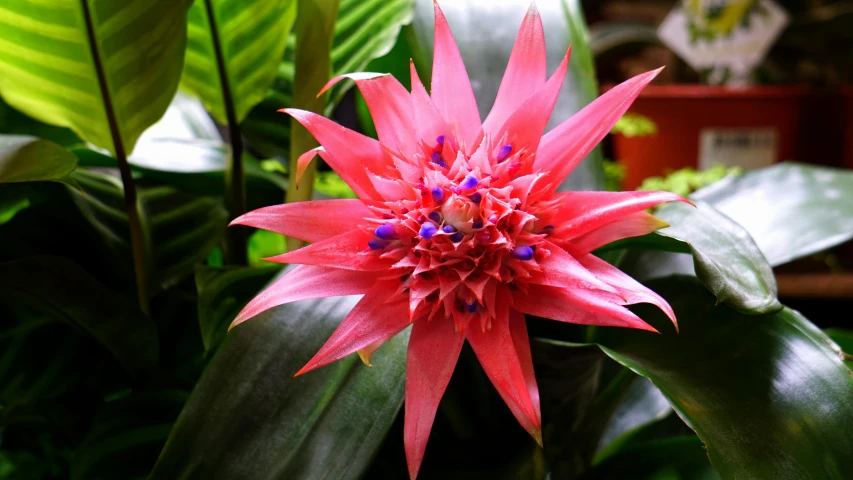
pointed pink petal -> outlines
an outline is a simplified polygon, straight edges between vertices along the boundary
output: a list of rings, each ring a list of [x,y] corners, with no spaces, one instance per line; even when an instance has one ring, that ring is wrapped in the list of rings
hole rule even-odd
[[[364,296],[347,316],[323,346],[307,364],[294,375],[299,376],[312,370],[329,364],[373,343],[383,339],[389,339],[409,325],[407,302],[403,299],[388,301],[395,292],[397,282],[384,281],[375,284]]]
[[[364,252],[368,247],[368,243],[375,236],[358,229],[343,234],[325,239],[299,249],[277,256],[263,259],[272,262],[288,264],[323,265],[343,269],[365,271],[377,271],[386,269],[392,262],[381,259],[374,255]]]
[[[513,307],[523,313],[575,324],[624,327],[641,329],[656,332],[653,328],[627,309],[608,300],[589,290],[578,290],[564,289],[538,285],[530,285],[527,294],[513,296]]]
[[[554,209],[551,220],[560,238],[574,238],[593,231],[628,215],[657,205],[665,202],[678,201],[691,203],[679,195],[670,192],[654,191],[597,192],[567,192],[561,196],[564,200],[559,206]]]
[[[317,147],[300,155],[297,160],[296,175],[296,180],[295,184],[297,189],[299,188],[302,178],[310,163],[317,155],[324,152],[324,147]]]
[[[583,235],[572,239],[572,243],[581,253],[587,253],[618,240],[626,238],[645,235],[670,225],[645,211],[639,211],[625,215],[621,218]]]
[[[520,424],[541,444],[541,420],[538,407],[530,396],[529,380],[522,366],[510,328],[510,313],[505,294],[498,298],[505,304],[497,306],[498,312],[491,322],[491,329],[485,331],[475,322],[469,325],[467,338],[485,372]],[[533,378],[533,388],[538,392]]]
[[[437,2],[434,4],[435,22],[434,56],[431,87],[431,97],[437,108],[453,131],[458,141],[465,143],[470,152],[474,149],[481,130],[480,118],[470,81],[461,56],[446,20]]]
[[[407,355],[407,369],[405,396],[404,440],[408,467],[411,479],[415,478],[419,470],[439,402],[450,380],[464,342],[464,337],[455,331],[454,323],[449,319],[436,317],[433,321],[422,320],[415,322],[410,336]]]
[[[534,164],[534,170],[551,171],[551,187],[551,192],[566,178],[580,161],[587,156],[612,128],[615,123],[625,112],[644,87],[650,83],[661,70],[657,69],[634,77],[622,83],[605,93],[567,120],[546,134],[542,139]]]
[[[526,323],[526,319],[524,314],[514,309],[510,311],[509,323],[510,331],[515,349],[516,350],[527,387],[529,396],[534,408],[536,418],[541,422],[541,417],[539,393],[534,373],[531,348]],[[541,447],[541,438],[538,439]]]
[[[546,241],[542,245],[551,253],[539,262],[542,272],[534,274],[529,281],[534,284],[541,284],[561,288],[596,289],[615,294],[616,290],[585,269],[574,257],[558,246]]]
[[[374,190],[368,178],[366,169],[375,172],[383,172],[393,164],[379,142],[375,140],[343,127],[328,119],[312,112],[296,109],[284,109],[280,111],[290,115],[304,126],[324,148],[325,152],[320,152],[327,163],[355,192],[361,199],[380,199]]]
[[[229,329],[271,308],[300,300],[359,294],[366,292],[373,286],[379,274],[373,274],[357,271],[307,265],[300,265],[279,279],[249,302],[237,316],[231,325]]]
[[[410,61],[410,69],[412,90],[411,94],[414,108],[414,126],[421,141],[430,146],[437,143],[437,138],[442,135],[448,136],[451,133],[449,127],[439,111],[426,91],[417,73],[414,63]]]
[[[394,152],[400,152],[407,158],[415,152],[414,132],[413,127],[414,116],[412,99],[409,93],[393,75],[362,72],[357,73],[341,75],[329,81],[323,91],[343,78],[348,78],[354,80],[366,102],[377,131],[380,142]]]
[[[670,318],[677,331],[678,327],[674,312],[668,302],[657,294],[617,268],[591,254],[578,257],[579,262],[599,278],[617,289],[620,295],[625,298],[626,304],[647,303],[657,306]]]
[[[513,49],[494,104],[483,125],[484,132],[488,133],[496,131],[521,105],[525,98],[537,91],[545,83],[546,73],[546,53],[544,33],[541,20],[535,3],[531,3],[517,35]]]
[[[511,114],[504,124],[499,126],[491,138],[498,139],[506,137],[514,152],[526,150],[531,153],[535,153],[559,95],[567,70],[570,53],[570,48],[555,72],[544,85],[523,102],[519,108]]]
[[[274,232],[290,237],[309,242],[316,242],[354,230],[364,223],[364,218],[373,218],[377,216],[358,199],[343,199],[341,200],[324,200],[297,202],[266,207],[255,210],[245,214],[232,221],[230,225],[244,225]]]

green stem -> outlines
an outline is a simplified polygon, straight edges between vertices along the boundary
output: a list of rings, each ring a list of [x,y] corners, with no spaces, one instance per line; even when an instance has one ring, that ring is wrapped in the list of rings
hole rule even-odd
[[[220,39],[212,0],[205,0],[205,4],[217,66],[223,98],[231,146],[231,153],[225,169],[225,187],[230,217],[234,219],[246,212],[244,169],[242,159],[244,149],[240,127],[235,111],[233,97],[227,73],[227,69]],[[243,265],[247,264],[247,232],[245,228],[237,226],[229,228],[225,253],[225,263]]]
[[[86,26],[88,39],[91,47],[100,90],[103,98],[106,114],[114,147],[114,151],[123,185],[124,197],[124,204],[128,215],[130,230],[130,238],[133,258],[138,300],[140,308],[146,315],[149,311],[147,272],[145,257],[145,247],[137,202],[137,196],[132,174],[122,140],[99,50],[90,11],[88,0],[81,0]]]

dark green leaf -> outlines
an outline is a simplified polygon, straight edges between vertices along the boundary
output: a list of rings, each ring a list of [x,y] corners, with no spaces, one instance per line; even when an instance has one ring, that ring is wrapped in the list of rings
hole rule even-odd
[[[209,351],[215,349],[225,337],[229,326],[239,312],[280,270],[280,266],[268,264],[267,268],[235,267],[216,268],[203,266],[196,267],[195,280],[198,293],[198,306],[199,324],[205,349]]]
[[[393,47],[402,25],[410,23],[412,16],[412,0],[340,0],[335,24],[333,47],[331,52],[332,75],[361,71],[375,58],[385,55]],[[290,142],[290,123],[287,116],[276,111],[293,105],[294,52],[296,44],[295,35],[291,35],[275,81],[262,102],[253,109],[243,126],[246,137],[265,155],[286,155]],[[326,113],[330,113],[354,82],[344,81],[333,89],[326,107]]]
[[[112,122],[126,151],[130,151],[141,133],[164,113],[178,86],[186,43],[186,14],[190,0],[151,0],[147,2],[115,2],[108,0],[94,0],[41,3],[24,0],[4,1],[4,13],[0,18],[0,92],[9,104],[34,118],[50,124],[69,127],[84,140],[114,151]],[[114,123],[108,119],[108,110],[114,114]]]
[[[144,242],[148,251],[151,291],[168,288],[191,274],[196,264],[203,263],[211,249],[218,243],[223,234],[227,220],[227,214],[218,199],[189,195],[171,187],[142,183],[138,187],[138,194]],[[84,194],[74,193],[73,199],[84,215],[98,231],[118,258],[127,259],[130,251],[126,215],[123,208],[123,196],[121,182],[114,176],[82,170],[78,170],[73,177],[83,188]]]
[[[656,334],[625,329],[599,328],[595,339],[612,358],[652,381],[668,399],[678,414],[698,435],[706,445],[712,464],[723,478],[850,478],[853,473],[853,435],[847,426],[853,425],[853,377],[841,361],[837,347],[817,328],[796,312],[786,309],[772,315],[746,316],[724,306],[715,306],[715,299],[700,283],[688,277],[675,277],[650,284],[672,305],[679,320],[680,333],[675,333],[664,316],[652,308],[637,307],[638,313],[664,333]]]
[[[445,5],[444,12],[460,50],[483,118],[491,108],[495,98],[516,37],[517,30],[530,4],[528,0],[502,1],[500,9],[488,2],[461,2]],[[568,47],[572,45],[572,56],[566,82],[552,114],[548,129],[555,127],[596,98],[598,91],[585,20],[578,0],[563,0],[537,3],[545,31],[549,71],[553,71],[563,58]],[[422,58],[432,59],[433,17],[433,0],[416,0],[417,8],[413,23],[415,44],[411,48]],[[599,190],[603,188],[604,176],[600,149],[596,149],[575,171],[563,185],[562,189],[583,190]],[[429,69],[421,69],[421,78],[428,79]]]
[[[10,221],[20,211],[30,206],[30,200],[24,191],[14,190],[7,188],[0,189],[0,226]]]
[[[219,123],[227,123],[225,102],[230,100],[238,122],[242,121],[252,108],[261,101],[278,73],[278,67],[283,56],[287,38],[296,16],[297,0],[196,0],[189,11],[187,49],[181,88],[200,98],[207,109]],[[217,48],[222,59],[230,96],[227,100],[223,96],[220,74],[217,59]],[[210,20],[212,12],[217,42],[214,41]]]
[[[825,331],[826,335],[834,341],[839,346],[842,351],[842,357],[846,365],[853,371],[853,331],[837,328],[830,328]]]
[[[642,280],[680,273],[688,274],[693,272],[719,300],[744,313],[771,313],[783,308],[776,297],[777,289],[774,275],[771,268],[754,242],[743,228],[704,202],[697,201],[695,208],[685,204],[667,204],[654,214],[671,225],[657,233],[639,240],[641,246],[648,247],[656,237],[660,242],[661,250],[673,249],[671,238],[686,242],[693,256],[692,266],[689,256],[653,252],[630,255],[623,260],[622,267]],[[670,237],[669,241],[660,237]]]
[[[74,263],[59,257],[31,257],[0,264],[0,295],[8,302],[19,302],[44,314],[45,321],[63,321],[95,339],[114,355],[121,365],[132,373],[138,373],[152,368],[157,363],[157,333],[155,325],[135,307],[133,303],[111,291]]]
[[[50,141],[29,136],[9,135],[0,135],[0,184],[7,183],[42,181],[56,181],[75,186],[69,179],[69,175],[77,166],[77,157],[59,145]]]
[[[407,333],[399,335],[379,350],[373,359],[373,368],[364,367],[355,355],[297,378],[292,377],[316,352],[355,303],[347,297],[284,305],[243,324],[228,335],[197,385],[176,424],[151,476],[151,480],[184,478],[225,479],[312,479],[316,478],[357,479],[363,474],[390,427],[402,403]]]
[[[78,480],[118,478],[128,480],[143,480],[147,477],[168,436],[174,422],[187,399],[189,392],[178,390],[167,390],[158,392],[133,393],[105,403],[96,417],[89,433],[73,453],[71,464],[71,479]]]
[[[714,480],[719,478],[709,464],[706,452],[699,438],[691,435],[652,440],[635,445],[630,445],[591,469],[581,478],[591,480],[621,480],[627,478],[653,480]]]
[[[732,176],[696,192],[692,197],[710,203],[718,210],[744,227],[773,267],[832,247],[853,238],[853,171],[792,163],[784,163],[736,176]]]
[[[13,108],[0,98],[0,133],[24,135],[29,135],[53,141],[65,147],[68,147],[82,144],[82,142],[70,129],[46,124],[38,121],[24,114]]]

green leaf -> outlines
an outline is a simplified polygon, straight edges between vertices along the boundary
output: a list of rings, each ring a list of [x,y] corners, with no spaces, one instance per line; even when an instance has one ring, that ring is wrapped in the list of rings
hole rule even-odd
[[[207,351],[214,350],[225,337],[229,326],[241,309],[281,270],[280,266],[267,264],[266,268],[238,267],[217,268],[202,266],[197,267],[195,274],[195,279],[198,295],[198,308],[199,324],[204,345]]]
[[[118,295],[103,285],[72,261],[59,257],[31,257],[0,264],[0,296],[8,302],[21,303],[43,314],[46,320],[62,321],[92,337],[113,354],[120,364],[130,372],[136,374],[153,368],[158,360],[158,341],[156,325],[140,312],[132,302]]]
[[[791,163],[783,163],[728,178],[696,192],[692,197],[707,202],[746,229],[772,266],[780,265],[821,251],[853,239],[853,171]]]
[[[0,225],[3,225],[13,219],[18,212],[25,209],[31,205],[30,198],[23,192],[6,188],[0,189]]]
[[[130,151],[141,133],[164,113],[178,86],[186,41],[186,14],[190,0],[158,0],[127,2],[116,2],[109,0],[58,0],[47,4],[25,0],[4,1],[0,24],[0,94],[10,105],[40,121],[70,128],[83,139],[114,152],[121,147],[114,144],[116,135],[126,151]]]
[[[460,50],[472,83],[482,119],[486,116],[494,101],[517,34],[517,30],[530,4],[528,0],[502,1],[500,9],[487,2],[459,2],[446,6],[444,12]],[[558,66],[571,43],[572,49],[568,75],[548,125],[549,130],[564,121],[596,98],[598,91],[588,33],[579,0],[563,0],[537,3],[545,31],[549,73]],[[576,169],[562,186],[562,190],[601,190],[605,184],[601,150],[596,148]],[[413,23],[415,40],[412,49],[431,62],[433,43],[433,0],[416,0],[417,8]],[[421,78],[429,78],[429,69],[421,68]]]
[[[591,480],[619,480],[627,478],[635,479],[674,480],[686,479],[695,480],[715,480],[719,478],[711,468],[700,438],[691,435],[651,440],[626,447],[585,473],[581,478]]]
[[[180,390],[165,390],[156,392],[133,393],[105,403],[97,414],[90,430],[79,446],[74,451],[71,461],[71,480],[118,478],[129,480],[142,480],[146,478],[167,438],[175,420],[188,397],[188,392]]]
[[[55,181],[69,184],[74,187],[74,183],[69,178],[70,173],[76,169],[78,161],[75,156],[59,145],[50,141],[29,136],[9,135],[0,135],[0,184],[7,183],[42,181]]]
[[[364,70],[370,61],[388,53],[394,44],[402,26],[411,22],[414,0],[339,0],[331,57],[332,65],[332,76]],[[267,156],[279,155],[286,156],[290,143],[290,123],[287,116],[277,112],[280,108],[293,106],[294,53],[297,43],[296,36],[291,34],[285,54],[272,87],[266,93],[264,100],[252,110],[243,126],[245,135],[257,149]],[[327,97],[328,103],[324,109],[328,115],[354,83],[345,81],[337,85]]]
[[[46,124],[38,121],[24,114],[13,108],[0,98],[0,132],[8,134],[29,135],[53,141],[65,147],[80,145],[84,143],[69,129]]]
[[[837,328],[831,328],[824,331],[829,338],[830,338],[840,347],[845,364],[853,371],[853,331]]]
[[[150,276],[150,291],[154,292],[171,287],[193,273],[195,265],[204,262],[211,249],[218,244],[226,228],[227,214],[218,199],[207,197],[199,197],[185,193],[168,186],[142,183],[137,187],[144,245],[148,252]],[[130,250],[126,215],[123,208],[123,193],[120,181],[115,176],[78,169],[72,176],[83,188],[83,194],[73,193],[73,199],[83,214],[98,231],[117,258],[124,260],[128,259]]]
[[[181,414],[151,475],[150,480],[185,478],[221,479],[250,478],[312,479],[316,478],[359,479],[370,463],[402,404],[407,333],[400,334],[378,350],[372,361],[374,367],[368,368],[354,355],[297,378],[292,377],[316,352],[355,303],[353,298],[345,297],[289,304],[267,312],[231,331],[208,366]]]
[[[228,123],[225,102],[230,102],[238,122],[242,122],[251,109],[260,102],[276,77],[279,65],[287,43],[287,38],[296,17],[297,0],[196,0],[189,11],[187,48],[181,85],[182,89],[200,98],[205,107],[217,121],[223,124]],[[229,96],[225,97],[221,82],[227,82]],[[222,67],[221,71],[217,57],[221,57]]]
[[[664,316],[656,309],[638,305],[637,311],[663,333],[655,334],[625,329],[598,328],[594,339],[609,356],[653,382],[667,398],[681,418],[696,432],[705,445],[714,468],[724,478],[850,478],[853,473],[853,436],[845,426],[853,425],[853,377],[841,361],[837,347],[809,321],[794,311],[786,309],[772,315],[746,316],[724,306],[716,306],[714,297],[693,278],[674,277],[649,284],[672,304],[679,322],[680,333],[676,334]]]

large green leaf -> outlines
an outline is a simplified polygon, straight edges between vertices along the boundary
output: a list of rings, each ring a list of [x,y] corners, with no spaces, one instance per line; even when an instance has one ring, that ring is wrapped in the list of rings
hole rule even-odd
[[[0,135],[0,184],[7,183],[42,181],[56,181],[66,183],[71,183],[68,178],[70,174],[77,166],[77,158],[61,146],[48,140],[39,139],[31,136],[13,135]]]
[[[271,279],[274,275],[280,271],[280,266],[272,265],[264,268],[234,267],[214,268],[200,265],[195,271],[195,280],[198,293],[198,308],[199,324],[204,345],[206,350],[214,350],[225,337],[228,327],[239,312]]]
[[[242,121],[253,107],[260,102],[276,77],[290,30],[296,17],[296,0],[195,0],[188,13],[188,40],[181,88],[200,98],[207,109],[216,120],[223,124],[227,123],[226,102],[230,103],[238,122]],[[222,81],[227,84],[227,96],[223,91]]]
[[[482,117],[488,113],[496,97],[502,76],[510,55],[517,31],[530,4],[528,0],[501,1],[500,9],[488,2],[445,2],[441,5],[450,25],[466,66]],[[548,129],[553,128],[596,98],[598,91],[588,33],[579,0],[556,0],[537,4],[545,30],[549,71],[553,71],[563,58],[568,47],[572,46],[572,56],[566,82],[552,114]],[[417,52],[416,58],[432,59],[433,17],[433,0],[416,0],[417,8],[413,24],[414,30],[412,50]],[[600,149],[596,149],[573,173],[561,188],[565,190],[603,190],[604,176]],[[421,73],[421,78],[429,78],[427,69]]]
[[[109,290],[72,261],[59,257],[31,257],[0,264],[0,296],[6,303],[21,304],[43,314],[43,321],[62,321],[92,337],[113,354],[122,366],[132,373],[138,373],[153,368],[157,361],[158,341],[156,327],[153,322],[140,312],[133,303]],[[5,332],[4,337],[12,332]]]
[[[152,292],[168,288],[192,274],[195,265],[203,262],[212,248],[218,244],[226,228],[227,214],[217,199],[209,197],[199,197],[185,193],[169,186],[141,182],[138,193],[143,240],[147,252],[150,286]],[[121,259],[126,259],[130,251],[127,226],[127,216],[123,209],[121,182],[115,176],[82,170],[74,172],[73,177],[82,187],[84,194],[73,193],[74,201],[84,215],[99,232],[115,255]]]
[[[0,8],[0,94],[9,104],[34,118],[51,124],[69,127],[83,139],[116,152],[114,137],[118,137],[125,151],[130,151],[141,133],[164,113],[178,86],[186,41],[186,12],[191,0],[141,0],[117,2],[109,0],[58,0],[45,3],[26,0],[6,0]]]
[[[832,340],[838,344],[842,351],[842,354],[845,364],[853,371],[853,331],[837,328],[831,328],[824,331]]]
[[[732,176],[694,193],[693,198],[708,202],[725,215],[742,225],[751,236],[771,265],[776,266],[827,249],[853,238],[853,171],[791,163],[784,163],[736,176]]]
[[[393,46],[402,26],[411,22],[414,0],[340,0],[335,24],[333,46],[331,53],[333,75],[363,70],[371,60],[386,54]],[[243,126],[245,135],[257,149],[269,156],[276,154],[283,155],[288,152],[290,133],[288,117],[276,111],[282,108],[291,106],[293,97],[294,59],[295,36],[291,35],[283,60],[279,66],[276,79],[263,101],[253,109]],[[353,83],[348,81],[336,86],[329,97],[325,113],[330,113]]]
[[[746,316],[724,306],[715,306],[715,298],[697,281],[688,277],[675,277],[650,284],[672,305],[679,320],[680,333],[676,334],[665,317],[653,308],[637,307],[638,313],[664,333],[656,334],[625,329],[598,328],[595,340],[608,355],[654,383],[668,399],[678,414],[698,435],[705,445],[712,463],[723,478],[851,478],[853,474],[853,434],[849,426],[853,424],[853,377],[841,361],[839,348],[804,317],[789,308],[772,315]]]
[[[355,355],[297,378],[292,377],[316,352],[355,303],[351,297],[344,297],[291,304],[277,308],[236,328],[228,335],[197,385],[175,426],[151,476],[151,480],[186,478],[224,479],[358,479],[366,469],[392,423],[403,400],[405,360],[407,333],[400,334],[379,350],[372,361],[373,368],[364,367]]]
[[[771,267],[745,229],[706,203],[697,201],[695,208],[685,204],[667,204],[654,214],[671,225],[654,234],[636,239],[630,239],[620,245],[692,253],[692,265],[690,256],[659,252],[632,253],[622,260],[621,267],[642,280],[679,273],[695,273],[717,299],[744,313],[772,313],[782,308],[777,298],[777,287]],[[673,242],[673,239],[687,243]]]
[[[628,478],[638,480],[644,479],[651,480],[715,480],[719,478],[709,465],[705,450],[700,439],[695,436],[680,436],[652,440],[627,446],[585,473],[581,478],[585,480],[620,480]]]

